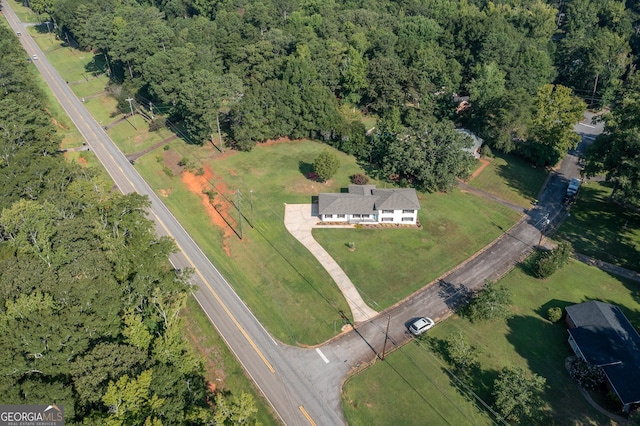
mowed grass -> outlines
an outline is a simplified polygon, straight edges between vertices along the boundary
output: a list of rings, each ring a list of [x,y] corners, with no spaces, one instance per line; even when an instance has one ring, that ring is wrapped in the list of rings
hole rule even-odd
[[[379,361],[362,372],[347,379],[343,387],[342,405],[348,424],[353,426],[390,425],[418,426],[427,425],[467,425],[472,426],[493,424],[489,416],[477,408],[475,403],[451,385],[451,378],[443,369],[444,364],[422,343],[415,341],[386,356],[384,361]]]
[[[334,321],[340,321],[340,311],[349,312],[346,302],[326,272],[315,260],[285,229],[283,223],[283,201],[294,198],[281,193],[281,187],[292,189],[284,181],[304,183],[306,179],[297,171],[299,158],[314,158],[325,146],[312,142],[295,143],[295,149],[290,145],[278,145],[267,148],[257,148],[250,153],[236,153],[208,161],[216,176],[212,185],[222,192],[221,179],[226,180],[224,194],[231,200],[239,199],[233,192],[239,188],[244,197],[241,201],[246,217],[250,216],[249,191],[255,189],[252,197],[256,228],[252,230],[246,221],[243,225],[243,241],[234,234],[240,230],[229,231],[227,227],[214,224],[207,214],[201,197],[187,189],[179,176],[168,176],[164,161],[158,162],[157,155],[141,157],[135,166],[155,190],[163,196],[163,200],[207,255],[229,281],[258,318],[275,337],[289,344],[315,344],[336,335]],[[233,209],[224,213],[234,226],[238,213]],[[240,181],[243,167],[253,170]],[[299,201],[309,200],[309,195],[299,196]],[[231,236],[222,237],[226,230]],[[162,150],[163,156],[172,152]],[[278,165],[270,164],[269,158]]]
[[[191,295],[187,301],[187,306],[181,311],[183,335],[191,342],[192,346],[199,356],[203,358],[205,370],[205,378],[216,387],[216,391],[229,392],[233,395],[238,396],[243,392],[251,394],[255,400],[258,411],[254,418],[261,425],[278,425],[270,407],[262,395],[255,387],[253,383],[247,376],[244,370],[218,333],[195,299]]]
[[[640,212],[635,212],[630,209],[626,209],[617,204],[608,201],[612,191],[612,185],[605,182],[589,182],[582,184],[575,203],[570,210],[570,214],[566,219],[559,230],[558,237],[570,241],[575,251],[586,255],[640,272]]]
[[[565,358],[573,354],[567,342],[567,332],[564,322],[553,324],[545,320],[548,307],[562,307],[591,300],[597,300],[618,305],[633,324],[640,324],[640,301],[637,291],[638,284],[623,280],[574,260],[547,280],[538,280],[526,274],[519,266],[498,283],[511,289],[513,300],[511,308],[514,316],[507,320],[473,323],[455,315],[440,323],[430,331],[426,340],[430,344],[415,348],[415,342],[385,357],[395,369],[368,369],[346,382],[343,405],[349,424],[366,424],[366,420],[389,412],[396,413],[396,407],[402,406],[407,399],[416,400],[417,389],[426,398],[441,400],[453,390],[452,383],[439,384],[435,389],[429,384],[432,374],[420,370],[427,362],[417,362],[418,356],[404,354],[406,350],[425,352],[425,359],[451,336],[461,333],[469,343],[476,347],[480,369],[466,382],[484,401],[493,406],[492,388],[493,382],[502,368],[519,366],[529,373],[546,377],[547,383],[544,395],[545,415],[537,424],[574,425],[578,424],[601,425],[611,424],[608,418],[600,414],[585,401],[564,367]],[[442,424],[433,408],[424,402],[412,406],[412,420],[397,422],[377,422],[377,424]],[[382,384],[404,381],[404,378],[412,378],[399,387],[390,389]],[[457,403],[452,398],[448,411],[457,411]],[[359,395],[356,408],[348,401]],[[367,402],[374,405],[376,412],[371,414]],[[424,418],[436,419],[425,423]]]
[[[111,127],[107,132],[111,138],[115,141],[122,152],[126,155],[142,151],[155,145],[174,135],[166,129],[162,129],[154,132],[149,132],[147,122],[141,117],[136,117],[136,121],[130,117],[125,120]]]
[[[375,309],[382,310],[405,298],[474,254],[495,239],[518,220],[519,214],[503,206],[456,189],[447,194],[420,194],[421,209],[418,217],[423,228],[339,229],[314,228],[313,236],[331,255],[348,275],[367,303]],[[346,245],[352,241],[356,248],[353,252]]]
[[[493,158],[485,159],[489,161],[489,165],[477,176],[468,182],[470,185],[483,190],[505,200],[521,206],[527,208],[538,198],[538,194],[544,183],[548,174],[547,170],[533,167],[528,163],[519,157],[515,156],[497,153]]]
[[[39,16],[29,8],[25,7],[22,3],[19,3],[14,0],[7,0],[13,10],[19,19],[21,21],[27,23],[35,23],[40,22],[41,19],[44,20],[48,18],[48,15],[44,14]]]

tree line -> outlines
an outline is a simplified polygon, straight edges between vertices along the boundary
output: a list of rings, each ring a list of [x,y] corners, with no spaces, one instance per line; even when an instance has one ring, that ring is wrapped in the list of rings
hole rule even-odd
[[[183,123],[191,138],[199,143],[212,139],[221,124],[230,138],[227,143],[244,151],[265,140],[281,137],[321,139],[356,157],[377,177],[405,182],[424,190],[447,190],[453,177],[464,177],[470,167],[467,157],[452,154],[444,181],[435,173],[424,143],[409,135],[417,133],[437,146],[429,136],[438,127],[450,139],[454,123],[474,129],[493,149],[518,153],[539,166],[553,165],[578,141],[570,131],[585,106],[574,94],[578,94],[591,106],[606,105],[615,99],[634,63],[638,48],[638,7],[634,2],[587,0],[408,0],[404,1],[266,0],[259,1],[237,0],[29,0],[32,9],[50,15],[61,33],[71,34],[81,47],[101,55],[113,82],[121,86],[122,102],[134,93],[165,107],[169,115]],[[361,123],[343,112],[351,108],[378,115],[381,123],[367,135]],[[398,144],[425,157],[426,168],[411,169],[397,152]],[[456,114],[452,95],[468,95],[471,107]],[[462,145],[454,137],[447,150],[456,151]]]
[[[181,337],[179,313],[191,289],[187,273],[176,271],[169,265],[168,256],[177,249],[172,240],[155,235],[153,223],[147,216],[148,200],[136,194],[122,195],[100,179],[95,171],[65,160],[59,150],[59,140],[46,107],[46,97],[34,81],[23,50],[7,28],[0,27],[0,210],[0,376],[0,402],[4,404],[34,404],[53,403],[64,405],[66,424],[226,424],[232,416],[248,420],[255,409],[253,401],[245,395],[234,397],[214,396],[208,389],[200,360]]]

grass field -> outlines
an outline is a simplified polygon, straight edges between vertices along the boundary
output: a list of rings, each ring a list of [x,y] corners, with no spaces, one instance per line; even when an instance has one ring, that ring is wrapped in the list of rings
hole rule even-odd
[[[640,299],[637,292],[637,283],[628,282],[576,261],[572,261],[546,281],[538,280],[526,274],[522,268],[517,268],[499,282],[513,291],[513,317],[503,321],[471,323],[466,319],[454,316],[439,324],[428,333],[431,346],[420,347],[426,358],[445,339],[459,332],[463,334],[469,343],[478,348],[479,371],[468,382],[475,392],[489,404],[493,404],[491,393],[493,383],[500,369],[506,366],[519,366],[532,373],[545,377],[548,381],[544,399],[547,403],[545,417],[538,424],[574,425],[579,424],[606,425],[610,421],[586,403],[564,368],[564,359],[573,354],[567,342],[566,327],[563,322],[552,324],[545,319],[549,307],[562,307],[590,300],[598,300],[618,305],[633,324],[640,324]],[[418,391],[426,398],[448,400],[449,386],[432,386],[428,383],[432,376],[417,369],[414,361],[406,361],[405,348],[386,357],[397,366],[394,370],[381,368],[366,370],[347,382],[343,404],[349,424],[366,424],[361,420],[370,418],[371,414],[364,401],[371,401],[380,416],[387,410],[392,411],[406,399],[416,400]],[[412,386],[406,383],[391,392],[387,389],[373,386],[370,382],[389,383],[399,380],[397,376],[412,377]],[[425,416],[434,416],[433,410],[422,402],[422,413],[415,415],[416,423],[408,421],[402,424],[431,424],[420,421]],[[368,395],[359,399],[357,409],[348,406],[351,395],[364,395],[365,391]],[[450,411],[456,410],[451,401]],[[424,382],[422,388],[415,384]]]
[[[525,161],[518,157],[499,153],[489,160],[489,165],[476,177],[469,182],[470,185],[481,189],[520,206],[527,208],[538,198],[538,193],[542,187],[548,174],[547,170],[533,167]]]
[[[605,182],[590,182],[582,184],[576,202],[571,208],[570,215],[565,221],[559,230],[557,237],[570,241],[575,251],[590,256],[640,272],[640,213],[622,207],[608,201],[612,191],[611,185]]]
[[[419,194],[422,207],[418,217],[423,228],[347,229],[327,229],[317,228],[313,230],[314,237],[336,260],[358,288],[365,301],[375,309],[383,309],[401,300],[459,264],[485,246],[513,224],[520,217],[517,213],[493,202],[454,189],[450,194]],[[356,251],[350,251],[347,242],[355,242]]]
[[[412,343],[404,346],[359,374],[348,379],[343,388],[343,410],[349,425],[356,426],[383,425],[467,425],[471,426],[492,424],[490,417],[476,407],[475,403],[451,385],[451,378],[443,370],[443,364],[424,344]]]
[[[232,395],[238,395],[243,392],[249,393],[254,397],[258,410],[255,418],[261,425],[277,425],[278,423],[274,420],[275,416],[271,411],[268,404],[247,376],[242,368],[219,335],[194,298],[189,296],[186,308],[182,311],[181,316],[183,320],[183,335],[190,340],[194,348],[204,360],[205,366],[205,377],[208,381],[216,386],[216,390],[224,392],[232,392]]]

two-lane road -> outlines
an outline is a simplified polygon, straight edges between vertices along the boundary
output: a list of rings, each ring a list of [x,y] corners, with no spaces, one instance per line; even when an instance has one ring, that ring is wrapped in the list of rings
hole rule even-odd
[[[4,3],[3,13],[15,33],[21,32],[20,41],[29,56],[36,55],[39,59],[33,61],[61,105],[85,139],[88,144],[122,193],[136,192],[149,197],[151,204],[150,215],[156,223],[159,234],[172,236],[181,251],[171,259],[176,267],[181,268],[189,266],[195,269],[194,283],[200,288],[195,297],[236,356],[261,390],[284,423],[290,425],[330,425],[345,424],[339,403],[335,398],[329,406],[324,391],[318,391],[304,369],[300,369],[296,364],[288,361],[287,356],[301,356],[308,353],[319,371],[333,367],[330,363],[326,363],[315,351],[290,348],[285,354],[283,345],[276,342],[264,329],[222,276],[116,146],[104,130],[93,118],[59,75],[16,16],[8,4]]]

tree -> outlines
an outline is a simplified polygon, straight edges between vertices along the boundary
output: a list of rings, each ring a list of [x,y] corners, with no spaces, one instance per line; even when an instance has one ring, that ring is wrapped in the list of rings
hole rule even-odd
[[[610,113],[604,116],[605,124],[605,130],[588,149],[585,173],[589,178],[601,173],[605,173],[606,181],[613,182],[614,186],[610,199],[633,206],[640,206],[640,159],[637,154],[640,150],[640,125],[636,119],[640,114],[640,75],[634,74],[628,80],[618,97]]]
[[[477,348],[469,344],[462,333],[460,332],[448,338],[446,343],[447,347],[447,355],[455,366],[457,370],[465,374],[478,365],[477,356]]]
[[[546,385],[546,378],[534,374],[530,376],[526,374],[523,369],[519,367],[513,368],[504,367],[495,382],[493,388],[493,394],[498,411],[509,421],[518,423],[522,421],[534,419],[538,417],[543,404],[542,394]]]
[[[381,127],[375,141],[376,158],[386,178],[395,181],[404,182],[421,190],[432,191],[448,191],[455,185],[457,177],[464,178],[468,176],[474,161],[473,156],[464,148],[469,148],[472,143],[470,138],[462,133],[456,131],[451,123],[426,123],[418,120],[412,127],[399,127],[396,133],[385,131],[385,126]],[[393,130],[393,126],[387,130]]]
[[[583,112],[586,107],[583,101],[573,95],[572,90],[564,86],[547,84],[538,89],[534,103],[534,109],[528,143],[520,145],[520,152],[538,165],[555,165],[571,148],[575,148],[581,137],[573,131],[573,126],[582,119]]]
[[[470,303],[468,307],[468,312],[469,316],[472,321],[487,320],[493,320],[511,317],[511,312],[508,305],[511,303],[511,292],[506,286],[498,286],[492,283],[487,282],[484,287],[474,299]]]
[[[336,153],[327,149],[324,149],[313,162],[313,168],[319,180],[325,182],[332,178],[338,170],[340,166],[340,161]]]
[[[567,264],[571,254],[572,248],[570,243],[566,241],[561,241],[558,246],[550,251],[542,253],[536,262],[535,267],[535,275],[539,278],[547,278],[563,266]]]

